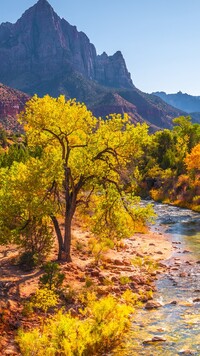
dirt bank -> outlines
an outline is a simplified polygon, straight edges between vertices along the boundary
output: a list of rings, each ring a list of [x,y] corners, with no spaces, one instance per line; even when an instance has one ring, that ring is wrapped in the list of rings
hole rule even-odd
[[[90,289],[94,289],[99,296],[111,294],[119,297],[125,290],[129,289],[140,296],[141,301],[145,302],[152,297],[151,291],[155,290],[154,283],[163,269],[162,265],[162,261],[170,257],[172,253],[172,244],[164,234],[149,232],[145,234],[135,234],[132,238],[124,240],[115,248],[110,250],[103,255],[98,265],[94,263],[94,259],[89,248],[90,234],[86,231],[81,231],[79,224],[75,223],[73,229],[73,243],[72,254],[73,262],[68,264],[64,263],[60,264],[61,269],[65,276],[65,288],[69,288],[76,294],[81,290]],[[15,263],[18,250],[16,246],[0,247],[0,323],[0,342],[3,355],[18,355],[19,353],[14,342],[16,331],[19,327],[31,327],[33,320],[27,320],[22,313],[24,303],[37,289],[39,279],[42,273],[42,269],[37,269],[33,271],[22,271]],[[68,305],[68,309],[76,309],[76,305],[72,303]],[[56,247],[50,259],[56,260]]]

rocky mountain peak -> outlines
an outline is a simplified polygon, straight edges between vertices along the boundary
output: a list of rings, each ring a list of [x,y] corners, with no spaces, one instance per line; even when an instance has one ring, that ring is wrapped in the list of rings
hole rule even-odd
[[[121,51],[118,50],[113,56],[114,58],[123,59],[124,61],[124,58]]]
[[[38,5],[41,6],[46,6],[46,5],[50,7],[51,7],[51,6],[47,0],[38,0],[36,4],[37,7]]]
[[[97,56],[97,67],[95,80],[102,85],[114,88],[132,88],[134,87],[132,82],[130,73],[128,72],[124,58],[121,52],[117,51],[114,55],[110,56],[109,56],[104,52],[103,51],[102,55]]]
[[[27,10],[26,11],[25,13],[29,12],[38,11],[40,11],[38,10],[45,12],[43,11],[47,11],[55,14],[57,13],[55,13],[53,8],[47,0],[38,0],[34,5]]]
[[[37,25],[38,31],[43,31],[47,25],[50,26],[46,28],[46,31],[49,30],[51,34],[51,28],[57,29],[56,28],[55,24],[62,20],[59,17],[54,11],[52,7],[47,0],[39,0],[36,4],[27,10],[25,12],[22,16],[17,22],[18,26],[21,31],[25,26],[27,28],[32,27],[36,27]]]

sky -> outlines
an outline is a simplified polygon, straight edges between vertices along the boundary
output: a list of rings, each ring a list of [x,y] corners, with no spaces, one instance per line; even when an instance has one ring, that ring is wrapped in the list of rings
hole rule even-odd
[[[175,93],[179,91],[194,95],[200,95],[200,0],[94,0],[49,0],[56,13],[62,18],[66,19],[71,25],[76,25],[77,29],[84,32],[95,46],[98,54],[105,52],[109,55],[113,55],[118,49],[122,52],[133,81],[134,85],[144,92],[164,91],[168,93]],[[37,2],[37,0],[0,0],[0,23],[8,21],[14,23],[20,18],[23,12]]]

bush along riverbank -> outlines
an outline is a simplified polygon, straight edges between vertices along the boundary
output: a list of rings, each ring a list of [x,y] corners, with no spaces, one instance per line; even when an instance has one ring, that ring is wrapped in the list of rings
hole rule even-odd
[[[162,182],[162,186],[158,186],[153,188],[149,191],[149,194],[152,199],[157,202],[161,202],[164,204],[168,204],[176,206],[182,208],[186,208],[200,213],[200,175],[191,176],[184,174],[186,175],[181,175],[175,179],[174,178],[170,180],[164,179]]]
[[[181,117],[174,120],[174,123],[178,126],[174,126],[173,130],[165,130],[154,133],[154,147],[152,144],[149,153],[149,163],[146,165],[143,184],[143,194],[149,194],[153,200],[181,207],[188,208],[195,211],[200,212],[200,129],[200,125],[196,124],[192,124],[189,117]]]

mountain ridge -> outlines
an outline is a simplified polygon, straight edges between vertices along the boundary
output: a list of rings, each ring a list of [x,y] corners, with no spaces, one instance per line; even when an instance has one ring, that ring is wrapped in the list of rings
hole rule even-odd
[[[159,92],[155,92],[151,94],[155,95],[163,100],[168,104],[180,110],[182,110],[189,114],[193,119],[196,122],[200,122],[200,96],[195,96],[185,93],[183,93],[180,91],[176,93],[168,94],[163,91]]]
[[[183,93],[180,91],[176,93],[174,93],[168,94],[163,91],[159,91],[161,92],[156,92],[152,93],[152,94],[157,96],[164,100],[164,101],[177,108],[183,110],[188,113],[196,112],[200,112],[200,96],[196,96],[185,93]]]

